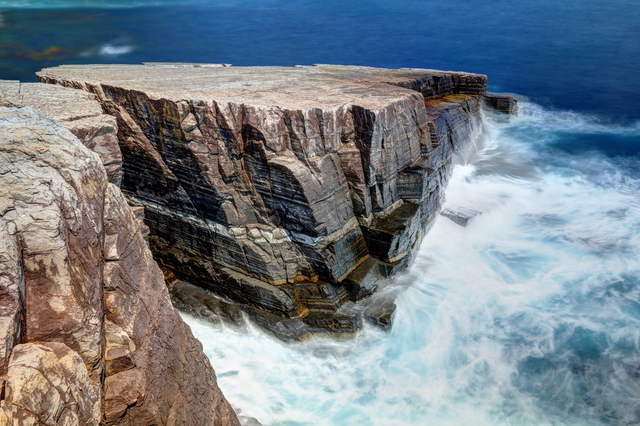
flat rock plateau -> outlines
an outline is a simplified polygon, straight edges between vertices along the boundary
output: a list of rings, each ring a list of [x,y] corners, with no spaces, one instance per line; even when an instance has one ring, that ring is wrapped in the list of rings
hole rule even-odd
[[[118,146],[103,143],[99,152],[112,182],[120,185],[130,204],[139,210],[150,230],[149,244],[169,284],[175,306],[214,322],[243,323],[242,311],[281,339],[300,339],[321,331],[350,336],[367,320],[386,328],[392,323],[393,299],[372,297],[410,262],[413,250],[440,210],[444,189],[456,159],[464,161],[482,130],[482,107],[508,114],[516,113],[516,103],[512,98],[488,95],[486,75],[418,69],[387,69],[324,65],[289,67],[233,67],[221,65],[152,63],[140,65],[71,65],[45,69],[37,74],[40,81],[92,93],[114,125]]]

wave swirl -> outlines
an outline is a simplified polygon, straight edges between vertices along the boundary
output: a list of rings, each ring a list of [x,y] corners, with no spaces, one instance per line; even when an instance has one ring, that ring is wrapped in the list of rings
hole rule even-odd
[[[187,318],[220,373],[220,386],[233,404],[265,424],[336,424],[537,425],[541,424],[606,425],[638,424],[640,420],[640,192],[640,182],[622,160],[634,157],[633,145],[628,154],[611,155],[600,147],[622,137],[627,145],[637,144],[638,126],[611,126],[579,113],[551,111],[525,101],[519,118],[508,124],[487,124],[483,144],[469,164],[457,167],[447,189],[447,205],[462,206],[483,212],[464,228],[441,216],[423,243],[409,272],[400,279],[407,288],[399,295],[394,326],[388,335],[368,328],[353,341],[340,342],[319,338],[307,343],[283,344],[252,329],[244,333],[210,327]],[[575,150],[575,143],[587,144],[587,149]]]

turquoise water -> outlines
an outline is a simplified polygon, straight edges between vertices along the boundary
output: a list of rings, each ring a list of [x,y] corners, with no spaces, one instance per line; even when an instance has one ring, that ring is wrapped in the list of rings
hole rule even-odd
[[[252,328],[247,333],[214,328],[187,317],[217,369],[220,385],[233,405],[267,425],[617,425],[640,424],[640,184],[634,171],[637,167],[596,152],[590,146],[580,153],[562,147],[562,140],[602,138],[637,140],[637,127],[592,126],[588,117],[579,114],[551,112],[535,104],[523,103],[521,116],[511,124],[488,123],[477,153],[468,165],[457,167],[447,190],[446,206],[462,206],[483,212],[466,229],[441,216],[425,239],[409,272],[398,280],[409,287],[398,296],[396,319],[389,334],[368,328],[353,341],[339,342],[321,338],[307,343],[283,344]]]
[[[496,1],[491,2],[414,0],[324,1],[292,0],[86,1],[0,1],[0,77],[33,82],[35,70],[61,63],[136,63],[144,61],[218,62],[239,65],[282,65],[333,63],[390,67],[417,67],[472,71],[490,75],[490,90],[525,95],[519,118],[509,123],[487,122],[474,159],[456,169],[447,191],[446,205],[471,208],[483,212],[465,229],[441,216],[424,241],[409,272],[397,279],[402,286],[394,326],[388,334],[368,327],[353,340],[340,342],[319,338],[303,343],[281,343],[252,328],[244,331],[216,328],[188,319],[216,368],[221,387],[234,407],[266,424],[279,425],[622,425],[640,424],[640,78],[640,7],[632,0]]]

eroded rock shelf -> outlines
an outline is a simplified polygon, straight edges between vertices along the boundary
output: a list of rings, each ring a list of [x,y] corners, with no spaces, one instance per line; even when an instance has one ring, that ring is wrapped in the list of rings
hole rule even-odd
[[[352,333],[362,325],[362,312],[352,305],[372,295],[411,260],[412,249],[428,229],[439,209],[455,154],[468,152],[481,131],[481,110],[484,105],[512,114],[515,103],[509,98],[487,96],[487,76],[475,74],[415,69],[396,70],[322,65],[306,67],[232,67],[179,64],[148,64],[144,65],[74,65],[46,69],[38,73],[39,80],[94,93],[106,114],[116,118],[123,168],[121,188],[133,205],[143,207],[153,253],[170,281],[184,280],[238,303],[260,323],[283,338],[300,338],[316,330]],[[184,307],[200,313],[202,306],[194,307],[196,297],[175,298]],[[388,325],[390,318],[375,321]],[[388,303],[383,314],[389,316]]]

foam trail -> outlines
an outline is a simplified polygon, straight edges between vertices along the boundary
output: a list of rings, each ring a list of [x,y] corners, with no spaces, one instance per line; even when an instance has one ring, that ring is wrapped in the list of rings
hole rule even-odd
[[[640,420],[640,242],[640,183],[621,168],[619,159],[595,153],[577,156],[559,149],[567,133],[574,138],[593,133],[592,121],[582,116],[552,114],[534,104],[524,104],[520,118],[509,124],[487,124],[482,146],[470,164],[457,167],[447,189],[447,205],[459,205],[483,212],[464,228],[441,216],[419,249],[415,262],[402,280],[409,286],[399,297],[395,321],[390,334],[367,328],[352,341],[340,342],[320,338],[304,343],[283,344],[254,329],[242,332],[214,328],[187,317],[218,373],[220,387],[233,405],[265,424],[280,425],[390,425],[436,424],[443,425],[637,424]],[[634,128],[597,127],[603,137],[634,134]],[[554,120],[540,118],[548,113]]]
[[[118,56],[126,54],[132,52],[134,49],[134,47],[129,45],[116,45],[108,43],[103,45],[99,48],[98,53],[101,56]]]

